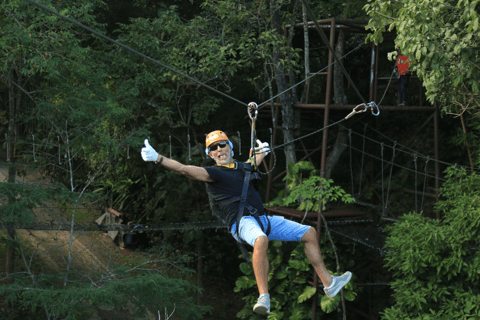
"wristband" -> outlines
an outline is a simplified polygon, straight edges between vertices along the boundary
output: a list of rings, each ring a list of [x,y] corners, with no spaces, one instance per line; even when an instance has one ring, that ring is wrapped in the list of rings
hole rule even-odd
[[[154,162],[157,164],[162,164],[164,158],[165,157],[161,156],[159,161]]]

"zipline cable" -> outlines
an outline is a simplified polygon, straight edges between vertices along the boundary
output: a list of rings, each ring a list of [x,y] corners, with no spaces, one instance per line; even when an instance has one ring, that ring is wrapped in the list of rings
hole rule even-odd
[[[301,84],[305,82],[311,78],[315,76],[336,63],[336,61],[334,61],[320,70],[312,74],[308,77],[292,86],[276,95],[270,98],[266,101],[258,105],[258,107],[260,107],[271,101],[276,98],[289,91]],[[347,56],[359,48],[364,44],[362,43],[340,58],[341,59],[345,58]]]
[[[25,0],[32,4],[69,22],[83,29],[104,39],[112,43],[144,58],[171,71],[188,79],[208,89],[224,96],[225,97],[243,105],[246,106],[247,104],[212,87],[192,77],[187,75],[164,64],[160,63],[160,62],[125,45],[117,41],[112,39],[105,35],[99,32],[84,25],[79,22],[64,16],[53,10],[47,7],[32,0]]]
[[[285,143],[274,147],[271,149],[276,149],[281,147],[295,142],[296,141],[303,139],[307,137],[315,134],[329,128],[342,122],[346,120],[346,118],[342,118],[342,119],[336,122],[322,128],[315,131],[311,133],[295,139]]]

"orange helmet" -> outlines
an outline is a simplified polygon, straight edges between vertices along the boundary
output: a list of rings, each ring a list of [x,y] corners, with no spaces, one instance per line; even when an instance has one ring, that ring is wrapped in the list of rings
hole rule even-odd
[[[220,141],[227,141],[229,140],[226,134],[223,132],[219,130],[217,130],[210,132],[206,137],[205,144],[206,142],[206,148],[210,148],[208,147],[213,143]]]
[[[224,132],[219,130],[217,130],[210,132],[206,137],[205,144],[206,142],[206,147],[205,152],[208,157],[208,155],[210,150],[209,147],[214,143],[220,141],[227,141],[231,149],[231,155],[233,158],[234,153],[233,149],[233,145],[229,140],[227,136]]]

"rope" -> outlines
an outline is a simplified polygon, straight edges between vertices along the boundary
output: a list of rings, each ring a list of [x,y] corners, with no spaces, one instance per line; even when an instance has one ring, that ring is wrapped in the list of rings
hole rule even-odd
[[[382,159],[378,157],[371,154],[365,152],[365,154],[373,158],[378,160],[383,161],[388,164],[394,165],[405,170],[407,170],[413,172],[415,171],[411,169],[400,165],[399,164],[395,164],[391,162],[382,160]],[[425,174],[425,176],[432,178],[436,178],[436,177],[431,175]],[[357,149],[354,147],[352,147],[354,151],[362,152],[361,150]],[[441,178],[439,176],[439,180],[444,181],[444,182],[448,180],[447,179]],[[428,159],[430,159],[429,156]]]
[[[399,143],[397,143],[398,146],[408,150],[412,152],[408,152],[404,150],[400,149],[397,150],[413,157],[416,153],[418,157],[425,159],[429,158],[429,160],[432,160],[441,164],[443,164],[447,166],[452,166],[457,164],[451,163],[449,163],[444,161],[432,159],[429,155],[424,155],[415,150],[411,149],[406,146]],[[353,131],[352,130],[353,133],[370,141],[378,144],[382,143],[378,141],[368,137],[364,134],[363,135],[357,132]],[[396,141],[386,136],[374,128],[370,127],[373,131],[381,135],[386,138],[391,142],[395,142]],[[470,166],[460,166],[467,169],[470,169]],[[476,172],[480,171],[480,168],[475,168]]]
[[[393,163],[395,156],[395,149],[396,143],[395,141],[393,148],[392,160],[391,161],[392,164],[390,168],[390,173],[388,185],[387,190],[386,200],[385,207],[385,212],[388,208],[388,201],[390,189],[390,185],[393,171]]]
[[[67,21],[83,29],[104,39],[135,54],[140,56],[143,58],[163,67],[196,83],[227,98],[243,105],[247,104],[214,88],[196,79],[185,74],[166,65],[161,63],[158,61],[129,47],[117,41],[112,39],[105,35],[99,32],[84,25],[79,22],[64,16],[53,10],[47,7],[32,0],[26,0],[34,5]]]
[[[388,90],[390,84],[393,77],[393,75],[395,72],[395,65],[392,72],[392,73],[386,88],[384,93],[379,103],[377,104],[380,105],[381,105],[381,103],[383,100]]]
[[[376,247],[367,243],[362,240],[355,238],[340,232],[332,229],[328,229],[332,232],[347,238],[351,240],[359,243],[378,251],[381,255],[385,255],[388,251],[385,250],[381,248]],[[322,223],[322,227],[326,228],[327,227],[323,224]]]
[[[364,163],[365,151],[365,141],[366,131],[368,124],[365,124],[364,127],[363,144],[362,156],[361,165],[360,179],[360,183],[358,195],[359,197],[361,194],[361,189],[363,177],[363,169]]]

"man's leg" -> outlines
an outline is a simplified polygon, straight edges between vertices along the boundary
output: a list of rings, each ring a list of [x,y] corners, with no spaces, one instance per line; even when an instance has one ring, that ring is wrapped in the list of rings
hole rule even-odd
[[[255,240],[252,262],[255,276],[257,284],[259,291],[259,298],[253,309],[254,312],[264,315],[270,313],[270,297],[268,293],[268,280],[269,264],[267,252],[268,252],[268,238],[265,236],[261,236]]]
[[[325,287],[329,287],[332,282],[332,277],[329,273],[325,266],[317,239],[315,229],[311,228],[302,236],[301,241],[305,243],[305,252],[310,262],[313,266],[317,274]]]
[[[397,102],[398,100],[397,104],[400,105],[402,102],[402,84],[401,77],[397,79],[397,91],[398,97]]]
[[[352,276],[351,272],[348,271],[342,275],[338,276],[331,276],[326,268],[324,263],[322,257],[316,235],[316,232],[314,228],[311,228],[302,236],[301,241],[305,243],[305,251],[308,258],[314,267],[318,275],[324,286],[324,290],[327,296],[331,298],[335,296],[350,280]]]
[[[266,236],[262,236],[256,239],[253,252],[252,262],[255,276],[260,295],[263,294],[268,294],[268,279],[269,265],[267,253],[268,251],[268,239]]]

